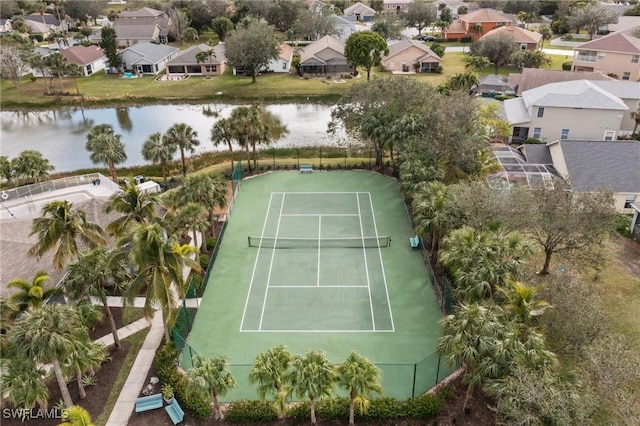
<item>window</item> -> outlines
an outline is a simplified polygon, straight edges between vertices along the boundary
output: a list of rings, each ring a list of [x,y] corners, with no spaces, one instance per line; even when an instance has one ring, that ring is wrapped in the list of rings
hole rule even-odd
[[[622,78],[622,80],[630,80],[630,72],[624,72]]]
[[[608,130],[604,132],[604,139],[602,140],[609,141],[613,141],[615,138],[616,132],[613,130]]]
[[[561,135],[561,139],[564,140],[568,139],[568,137],[570,129],[562,129]]]
[[[527,43],[520,43],[520,50],[527,50],[527,45],[528,47]]]
[[[543,117],[544,115],[544,107],[538,107],[537,113],[537,117]]]
[[[282,70],[286,70],[287,68],[287,63],[288,62],[284,61],[282,63]]]
[[[627,209],[634,208],[630,205],[635,202],[635,198],[637,198],[633,195],[629,196],[627,196],[625,201],[624,208],[625,209]]]
[[[539,139],[541,134],[541,128],[539,127],[535,127],[534,130],[533,134],[533,138]]]
[[[606,56],[605,52],[598,52],[597,55],[597,59],[599,60],[603,60],[607,57]]]
[[[90,64],[85,67],[87,76],[91,75],[93,73],[92,66],[91,64]]]
[[[639,63],[640,61],[640,55],[633,55],[631,61],[633,63]]]
[[[217,65],[205,65],[205,71],[208,73],[216,73],[217,71]]]

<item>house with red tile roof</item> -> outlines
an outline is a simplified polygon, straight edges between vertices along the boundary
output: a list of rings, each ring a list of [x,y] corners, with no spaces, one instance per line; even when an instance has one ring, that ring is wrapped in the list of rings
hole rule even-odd
[[[457,39],[468,36],[475,40],[479,39],[490,31],[498,27],[512,25],[513,20],[510,16],[501,13],[493,9],[483,8],[463,15],[459,15],[458,20],[452,23],[449,27],[444,29],[444,38],[448,40]]]
[[[532,31],[513,25],[508,25],[495,28],[484,35],[481,39],[501,34],[507,34],[513,38],[517,50],[537,50],[540,46],[540,42],[542,38],[542,34]]]
[[[96,46],[90,46],[88,47],[80,45],[76,45],[60,51],[60,53],[71,63],[78,65],[83,71],[83,76],[89,76],[105,68],[106,56],[103,50]]]
[[[579,45],[574,48],[574,52],[572,68],[573,71],[586,71],[591,72],[595,71],[614,76],[620,80],[640,81],[640,40],[639,36],[640,26],[608,35]]]

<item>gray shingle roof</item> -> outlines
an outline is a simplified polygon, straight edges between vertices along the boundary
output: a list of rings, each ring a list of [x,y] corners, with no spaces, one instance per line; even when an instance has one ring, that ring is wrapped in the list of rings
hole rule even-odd
[[[122,54],[123,58],[127,64],[135,64],[138,60],[143,59],[151,63],[157,63],[180,49],[169,45],[157,44],[146,42],[141,43],[138,43],[124,50]]]
[[[507,121],[510,125],[514,125],[528,122],[531,120],[528,109],[525,105],[523,98],[515,98],[503,101],[503,111]]]
[[[592,83],[601,88],[605,90],[615,96],[621,99],[640,99],[640,83],[636,82],[629,81],[611,80],[604,80],[600,81],[593,81]]]
[[[307,46],[302,49],[300,53],[300,63],[306,63],[309,61],[316,63],[326,63],[332,59],[330,58],[337,58],[344,59],[344,45],[338,38],[327,35]],[[323,59],[316,55],[321,52],[328,52],[330,54],[328,59]],[[327,57],[327,54],[322,56]]]
[[[640,141],[570,141],[564,140],[559,142],[562,150],[573,189],[579,191],[587,191],[602,188],[609,188],[617,192],[640,193]]]
[[[158,30],[159,33],[159,28],[157,24],[131,25],[124,25],[114,24],[114,28],[116,31],[117,39],[152,39]]]
[[[526,107],[534,106],[595,109],[620,110],[624,111],[628,109],[622,100],[591,82],[586,80],[578,80],[574,81],[549,84],[527,91],[522,94]]]
[[[210,60],[207,60],[207,63],[216,64],[221,64],[226,60],[225,51],[225,45],[221,43],[215,46],[210,46],[206,44],[201,44],[193,46],[187,49],[178,56],[167,62],[167,65],[174,65],[197,64],[198,62],[196,56],[201,52],[213,49],[215,53],[215,57]]]
[[[432,56],[437,59],[441,61],[441,58],[427,46],[423,43],[415,40],[406,39],[393,43],[388,46],[389,50],[389,54],[384,57],[386,59],[390,58],[407,49],[411,47],[414,47],[422,51],[424,55],[428,56]]]
[[[528,164],[536,164],[553,165],[552,158],[550,154],[549,149],[545,144],[525,144],[518,148],[524,155]]]
[[[520,73],[510,73],[508,77],[508,81],[517,85],[517,94],[520,95],[524,92],[547,84],[567,81],[580,80],[612,80],[612,78],[598,72],[565,71],[561,70],[551,70],[526,68]]]
[[[360,14],[364,16],[372,16],[376,14],[375,10],[364,4],[360,2],[358,2],[353,5],[343,10],[344,15]]]

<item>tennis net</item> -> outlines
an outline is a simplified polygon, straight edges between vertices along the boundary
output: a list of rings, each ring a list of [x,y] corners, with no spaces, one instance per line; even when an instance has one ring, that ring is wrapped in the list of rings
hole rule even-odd
[[[330,238],[282,238],[266,237],[248,236],[248,243],[249,247],[273,248],[281,249],[302,248],[370,248],[388,247],[392,244],[390,236],[367,237],[352,237]]]

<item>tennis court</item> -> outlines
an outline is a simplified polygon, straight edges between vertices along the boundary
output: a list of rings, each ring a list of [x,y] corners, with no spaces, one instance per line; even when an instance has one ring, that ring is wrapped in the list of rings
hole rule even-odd
[[[256,390],[248,381],[248,374],[255,355],[282,343],[293,353],[303,353],[310,349],[324,350],[333,362],[339,363],[353,350],[373,361],[382,370],[385,395],[400,398],[406,398],[429,388],[447,372],[434,353],[439,331],[438,322],[441,316],[420,252],[410,249],[408,239],[413,233],[396,182],[374,173],[341,171],[321,173],[276,172],[243,181],[214,267],[187,343],[195,352],[206,357],[228,355],[239,387],[226,396],[226,400],[257,398]],[[182,365],[189,368],[188,357],[183,357]]]

